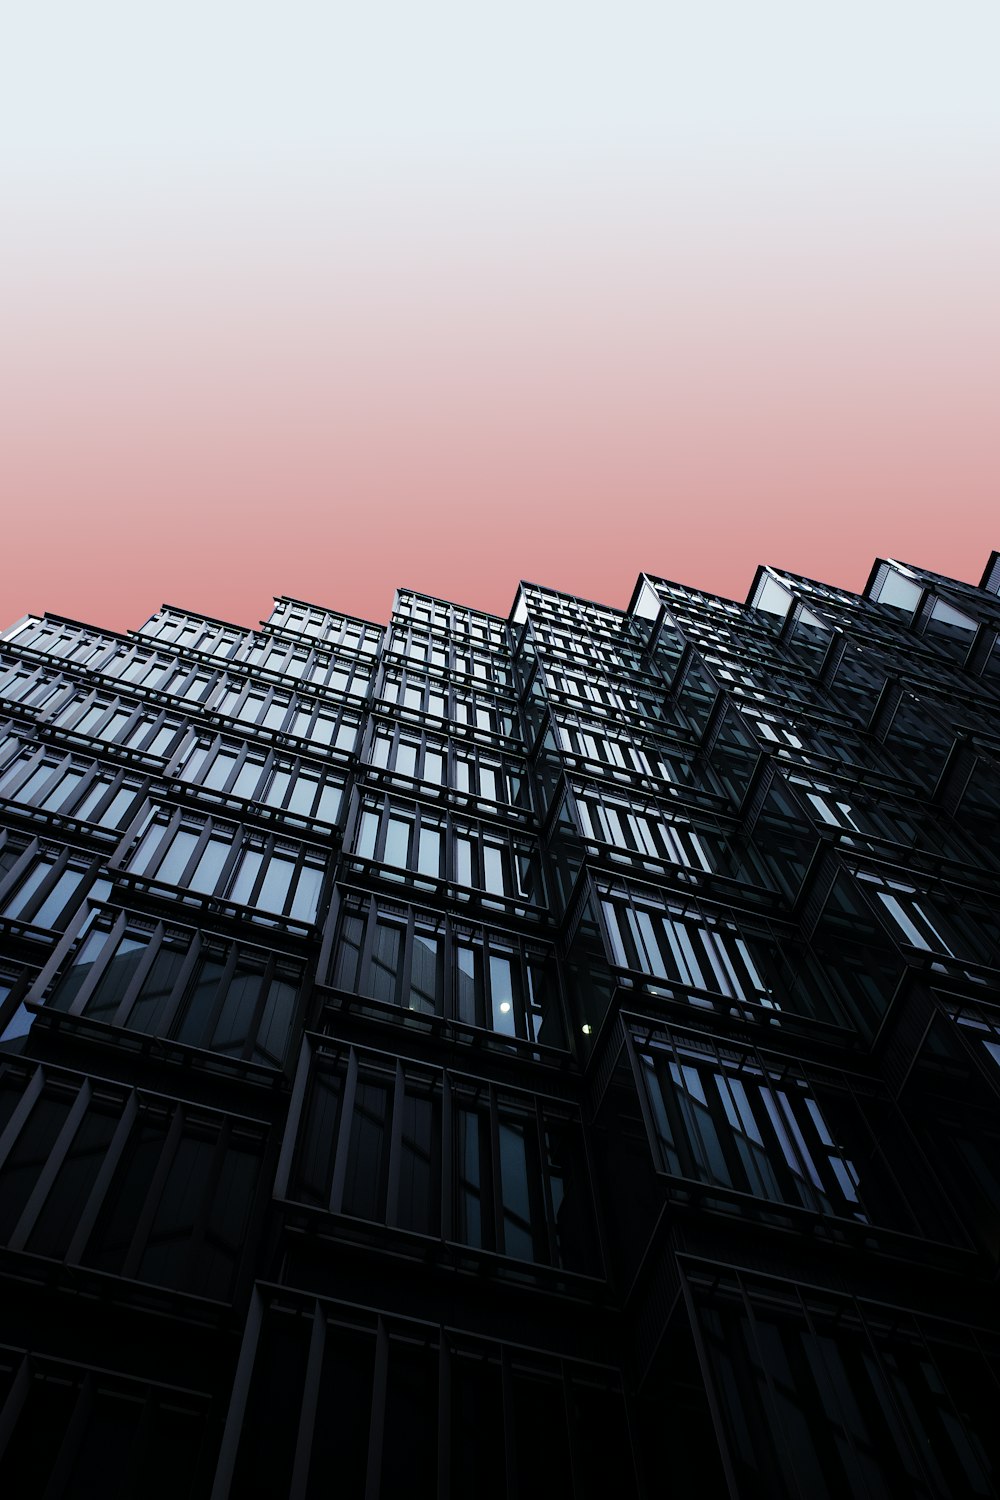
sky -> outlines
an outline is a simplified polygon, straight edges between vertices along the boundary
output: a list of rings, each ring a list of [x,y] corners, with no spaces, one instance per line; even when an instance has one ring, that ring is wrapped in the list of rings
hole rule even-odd
[[[136,628],[164,601],[251,625],[281,592],[385,621],[398,585],[507,613],[522,577],[624,607],[640,569],[742,599],[761,561],[860,589],[877,554],[977,580],[999,533],[1000,470],[1000,6],[988,3],[628,3],[396,4],[37,2],[10,12],[0,34],[0,625],[42,609],[117,629]]]

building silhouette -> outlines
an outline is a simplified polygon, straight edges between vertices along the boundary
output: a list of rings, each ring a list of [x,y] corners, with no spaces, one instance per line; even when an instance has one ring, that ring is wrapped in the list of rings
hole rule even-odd
[[[998,1494],[1000,1410],[1000,559],[995,552],[978,587],[880,559],[862,596],[762,567],[744,605],[642,574],[626,612],[525,583],[507,620],[401,589],[388,628],[282,596],[258,631],[164,606],[139,631],[119,635],[53,615],[26,617],[0,636],[0,1485],[13,1497],[477,1497],[960,1497]]]

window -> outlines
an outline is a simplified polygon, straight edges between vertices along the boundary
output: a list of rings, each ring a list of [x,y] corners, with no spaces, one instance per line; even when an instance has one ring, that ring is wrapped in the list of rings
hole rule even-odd
[[[78,939],[69,965],[65,966],[47,1001],[54,1009],[147,1034],[157,1035],[264,1066],[282,1066],[303,976],[300,964],[249,946],[205,939],[184,928],[164,928],[133,915],[120,920],[114,912],[102,913]]]
[[[992,911],[972,894],[953,895],[944,887],[931,891],[922,889],[911,881],[878,876],[868,871],[859,870],[855,873],[865,889],[875,900],[904,944],[949,959],[991,965],[1000,963],[1000,925]]]
[[[427,879],[451,879],[495,897],[544,904],[537,844],[533,837],[463,822],[453,824],[441,814],[418,805],[369,795],[363,798],[352,849],[356,856],[400,870],[410,870]]]
[[[888,1312],[877,1305],[830,1295],[816,1299],[805,1287],[791,1287],[757,1276],[721,1278],[712,1290],[699,1283],[694,1289],[700,1334],[720,1412],[731,1469],[740,1494],[807,1495],[828,1499],[850,1493],[897,1495],[917,1492],[988,1497],[994,1489],[998,1458],[993,1390],[998,1353],[993,1335],[910,1312]]]
[[[234,1130],[223,1115],[108,1084],[94,1085],[47,1067],[41,1085],[0,1167],[0,1237],[10,1247],[225,1301],[234,1293],[266,1138],[266,1128],[243,1120]],[[9,1065],[0,1076],[0,1092],[30,1097],[31,1072]],[[43,1196],[36,1189],[55,1168]]]
[[[310,924],[316,919],[325,865],[322,854],[303,845],[286,842],[273,835],[258,834],[235,824],[206,819],[161,807],[156,809],[124,862],[127,872],[282,915]]]
[[[0,916],[42,929],[62,930],[90,884],[95,864],[82,853],[52,845],[40,845],[34,840],[22,853],[9,843],[0,852]]]
[[[231,1418],[236,1445],[231,1493],[291,1494],[298,1455],[306,1455],[310,1485],[321,1494],[429,1495],[439,1493],[439,1474],[450,1474],[449,1494],[498,1500],[507,1494],[507,1454],[528,1455],[518,1474],[529,1474],[521,1495],[568,1495],[571,1477],[576,1494],[634,1500],[637,1492],[623,1395],[617,1371],[448,1331],[291,1292],[261,1291],[262,1330],[259,1343],[247,1345]],[[318,1389],[334,1398],[317,1408],[310,1395]]]
[[[692,1039],[662,1033],[655,1036],[633,1036],[634,1053],[657,1165],[667,1174],[844,1219],[939,1236],[949,1220],[929,1197],[926,1168],[913,1173],[917,1147],[895,1108],[870,1081],[824,1070],[811,1076],[781,1060],[716,1045],[704,1038]],[[928,1224],[922,1225],[901,1187],[900,1177],[912,1183],[914,1202],[928,1205]]]
[[[720,996],[735,1015],[743,1005],[755,1008],[745,1013],[748,1020],[758,1013],[771,1013],[771,1024],[780,1024],[780,1011],[792,1010],[842,1025],[841,1012],[806,952],[799,950],[791,937],[756,918],[741,917],[739,921],[724,908],[680,898],[656,900],[641,891],[600,883],[599,891],[612,964],[645,975],[654,993],[679,991],[691,1005],[715,1011]]]
[[[184,779],[247,801],[284,811],[298,818],[308,818],[332,824],[338,822],[344,783],[341,775],[321,769],[301,759],[281,756],[270,751],[240,742],[206,737],[195,742],[187,752],[178,772]]]
[[[557,966],[553,950],[546,945],[393,903],[347,894],[339,921],[330,982],[340,990],[423,1015],[444,1015],[463,1024],[492,1031],[497,1035],[555,1047],[565,1046]]]
[[[387,1223],[437,1238],[443,1224],[445,1238],[500,1256],[592,1274],[597,1268],[592,1201],[579,1119],[571,1108],[543,1098],[490,1088],[467,1078],[353,1048],[347,1054],[317,1043],[302,1111],[302,1123],[289,1188],[290,1196],[331,1211]],[[451,1135],[454,1178],[448,1182],[441,1177],[442,1134]]]

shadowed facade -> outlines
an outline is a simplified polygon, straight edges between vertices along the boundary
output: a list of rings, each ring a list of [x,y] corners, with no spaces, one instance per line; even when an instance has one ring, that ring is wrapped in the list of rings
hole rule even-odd
[[[992,1496],[998,1489],[1000,1177],[1000,561],[994,552],[978,587],[880,559],[862,596],[762,567],[744,605],[642,574],[626,612],[524,582],[506,619],[401,589],[388,627],[282,596],[259,631],[164,606],[138,631],[118,635],[53,615],[26,617],[0,636],[0,1479],[12,1495],[62,1497],[542,1497]]]

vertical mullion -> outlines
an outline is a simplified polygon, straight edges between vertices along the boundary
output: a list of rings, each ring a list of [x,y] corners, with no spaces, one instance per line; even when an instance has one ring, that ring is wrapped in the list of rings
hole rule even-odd
[[[92,965],[70,1007],[68,1014],[76,1016],[83,1014],[87,1005],[102,981],[127,930],[127,921],[125,913],[121,912],[116,916],[113,926],[105,932],[105,943],[98,958]],[[85,941],[85,934],[80,934]],[[66,972],[71,972],[72,966]]]
[[[42,1091],[46,1079],[42,1066],[36,1066],[0,1137],[0,1170],[4,1165],[7,1157],[22,1131]]]
[[[412,971],[415,919],[414,909],[410,906],[407,910],[406,924],[403,930],[399,969],[396,980],[396,990],[395,1003],[402,1009],[409,1008],[408,996],[412,994]]]
[[[223,1009],[236,969],[238,953],[238,944],[230,941],[227,945],[227,953],[222,975],[218,984],[214,1001],[205,1018],[205,1025],[202,1035],[209,1040],[214,1033]],[[211,1045],[208,1040],[205,1045]]]
[[[454,1221],[454,1128],[455,1114],[453,1106],[452,1087],[449,1074],[445,1071],[442,1076],[441,1101],[441,1162],[440,1185],[440,1238],[445,1241],[455,1238]]]
[[[9,788],[3,793],[5,800],[17,801],[20,790],[32,777],[37,766],[44,763],[47,754],[51,754],[53,747],[42,744],[21,759],[20,772],[15,779],[17,784]],[[63,753],[62,759],[51,768],[54,775],[64,768],[70,757],[68,753]],[[52,779],[51,774],[43,786],[47,789]]]
[[[277,1198],[282,1199],[288,1197],[291,1171],[309,1077],[312,1050],[307,1038],[303,1038],[293,1086],[275,1174],[274,1193]]]
[[[382,1453],[385,1437],[385,1412],[388,1381],[389,1339],[385,1319],[379,1314],[378,1322],[369,1437],[365,1500],[379,1500],[381,1487],[381,1473]]]
[[[207,753],[198,773],[198,781],[194,784],[201,788],[207,787],[206,778],[222,751],[222,738],[221,734],[214,734]],[[219,685],[225,690],[229,685],[225,676]],[[215,709],[209,710],[216,713]]]
[[[222,794],[227,795],[238,778],[244,766],[251,755],[252,745],[248,742],[244,742],[237,754],[231,771],[221,789]]]
[[[22,1250],[53,1187],[91,1101],[91,1088],[89,1079],[84,1079],[24,1207],[16,1225],[8,1238],[8,1248],[15,1251]]]
[[[136,1223],[132,1239],[121,1270],[122,1277],[129,1280],[136,1279],[137,1271],[150,1234],[171,1167],[183,1133],[184,1113],[182,1106],[178,1103],[172,1112],[172,1116],[161,1146],[159,1159],[152,1173],[146,1197]]]
[[[229,840],[229,851],[224,860],[216,880],[212,895],[221,900],[229,899],[219,893],[228,891],[230,886],[235,868],[243,848],[243,825],[238,825],[240,831]],[[223,830],[216,828],[215,832],[222,833]]]
[[[499,1139],[499,1116],[496,1086],[490,1082],[487,1091],[487,1124],[490,1148],[489,1155],[493,1220],[493,1244],[483,1248],[490,1248],[501,1254],[507,1253],[505,1243],[501,1163]],[[481,1202],[485,1205],[486,1195],[481,1182]]]
[[[364,932],[359,959],[356,993],[360,995],[371,994],[370,981],[378,908],[374,895],[368,901]]]
[[[133,1007],[148,976],[150,970],[163,943],[165,932],[163,923],[159,920],[151,934],[135,971],[116,1010],[111,1025],[120,1026],[126,1025],[126,1018]]]
[[[288,1500],[307,1500],[309,1471],[321,1381],[327,1331],[326,1319],[321,1302],[317,1300],[314,1305],[299,1421],[296,1438],[294,1461],[288,1492]]]
[[[211,1496],[211,1500],[229,1500],[243,1425],[263,1320],[263,1299],[259,1288],[255,1287],[252,1294],[223,1433]]]
[[[54,1441],[58,1442],[58,1450],[56,1458],[41,1496],[41,1500],[60,1500],[68,1493],[67,1486],[72,1477],[72,1471],[92,1418],[95,1396],[96,1377],[92,1371],[88,1371],[81,1381],[71,1415],[61,1433],[61,1441],[53,1435]]]
[[[181,874],[177,884],[188,888],[200,864],[213,832],[213,821],[212,817],[206,817],[189,860]]]
[[[552,1199],[546,1124],[541,1104],[536,1095],[534,1107],[537,1158],[548,1249],[548,1264],[555,1267],[560,1265],[557,1233]],[[528,1200],[530,1205],[531,1195],[529,1186]]]
[[[100,816],[109,805],[124,782],[126,774],[126,769],[113,770],[106,781],[104,768],[97,766],[94,775],[81,784],[74,799],[74,806],[83,801],[84,797],[95,784],[104,781],[105,792],[94,805],[88,817],[89,822],[100,822]],[[71,811],[69,816],[76,816]]]
[[[372,856],[373,862],[384,863],[384,853],[390,817],[390,808],[388,794],[383,794],[381,801],[381,808],[378,814],[378,823],[374,850]]]
[[[242,1060],[250,1060],[256,1045],[256,1039],[260,1026],[277,965],[277,954],[271,950],[266,959],[252,1016],[241,1056]]]
[[[193,933],[176,979],[166,1004],[160,1028],[162,1036],[170,1036],[178,1012],[202,947],[202,932],[196,928]]]
[[[275,839],[273,833],[262,836],[254,835],[261,840],[257,846],[261,848],[262,852],[261,865],[253,885],[251,894],[244,904],[250,907],[256,907],[267,876],[269,864],[274,857]],[[256,846],[252,842],[250,847]]]
[[[523,938],[517,937],[512,958],[512,1003],[515,1034],[523,1039],[533,1041],[529,1020],[529,1002],[530,988],[528,974],[528,952]]]
[[[341,1106],[338,1137],[330,1197],[330,1212],[340,1213],[346,1179],[348,1157],[353,1124],[354,1105],[357,1087],[358,1063],[356,1049],[352,1046],[349,1050],[348,1066]]]
[[[387,1176],[386,1221],[391,1227],[398,1224],[398,1200],[401,1175],[402,1141],[402,1126],[405,1096],[405,1080],[401,1061],[397,1059],[395,1069],[394,1085],[390,1131],[389,1163]]]
[[[35,892],[30,904],[33,914],[38,912],[55,888],[63,873],[70,867],[75,852],[68,846],[62,849],[50,866],[49,873]],[[92,860],[80,873],[82,879],[85,873],[93,870],[95,861]],[[19,920],[27,920],[22,916]]]
[[[438,1459],[437,1466],[437,1493],[441,1500],[451,1500],[451,1388],[452,1382],[451,1351],[444,1327],[439,1324],[438,1333],[438,1407],[437,1440]]]
[[[182,816],[182,809],[178,807],[173,810],[164,824],[160,822],[158,815],[154,815],[153,827],[159,826],[162,830],[161,835],[154,848],[153,859],[139,878],[146,880],[154,880],[158,878],[157,872],[164,861],[169,850],[180,827]]]
[[[0,910],[5,906],[20,884],[23,876],[29,874],[36,859],[42,858],[42,847],[38,837],[34,837],[29,842],[8,873],[6,880],[0,886]],[[39,890],[32,899],[34,904],[38,904]],[[41,891],[49,882],[49,876],[42,883]],[[21,916],[20,921],[27,920]]]
[[[886,1424],[899,1445],[897,1450],[905,1464],[906,1455],[901,1445],[905,1443],[911,1463],[907,1468],[915,1467],[922,1473],[928,1494],[938,1487],[933,1469],[937,1467],[937,1457],[931,1452],[931,1465],[925,1462],[920,1448],[921,1438],[926,1442],[926,1434],[915,1433],[913,1422],[904,1409],[898,1394],[898,1384],[886,1370],[872,1331],[857,1298],[851,1297],[851,1305],[857,1317],[884,1392],[882,1404]],[[917,1332],[924,1357],[936,1368],[922,1330],[918,1325]],[[841,1418],[841,1424],[847,1436],[852,1455],[857,1463],[857,1450],[847,1423]],[[821,1357],[829,1376],[829,1362],[821,1347]],[[889,1422],[885,1406],[890,1407],[894,1421]],[[808,1328],[813,1332],[812,1323],[804,1306]],[[942,1386],[950,1402],[950,1394],[942,1381]]]
[[[506,1461],[506,1487],[508,1500],[518,1500],[516,1437],[514,1427],[514,1400],[512,1359],[509,1345],[503,1344],[501,1348],[501,1379],[505,1457]]]
[[[786,1481],[790,1481],[796,1491],[801,1494],[801,1487],[798,1482],[793,1454],[793,1446],[781,1413],[781,1405],[776,1395],[774,1378],[770,1364],[757,1332],[757,1323],[751,1298],[747,1291],[743,1278],[737,1273],[738,1286],[749,1334],[756,1352],[757,1363],[763,1375],[767,1393],[767,1404],[769,1408],[771,1434],[774,1440],[775,1456],[779,1470]]]
[[[442,941],[442,983],[441,1014],[447,1023],[457,1018],[457,995],[458,975],[452,921],[449,913],[443,913],[440,929]],[[450,846],[451,838],[449,834],[449,847],[446,853],[446,871],[451,867],[452,859]]]
[[[474,1006],[476,1014],[476,1025],[493,1031],[492,969],[490,959],[490,935],[488,929],[484,928],[482,933],[480,969],[482,981],[477,993],[475,983],[475,956],[473,960]]]
[[[138,1116],[138,1098],[134,1088],[130,1093],[85,1205],[81,1213],[64,1258],[68,1266],[80,1263],[89,1238],[95,1226],[108,1190],[124,1153],[127,1142]]]

